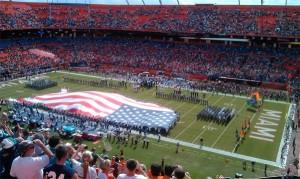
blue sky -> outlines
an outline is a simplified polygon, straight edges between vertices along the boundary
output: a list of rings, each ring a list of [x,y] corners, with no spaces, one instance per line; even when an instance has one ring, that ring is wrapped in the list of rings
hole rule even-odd
[[[48,2],[63,3],[84,3],[103,4],[126,4],[126,0],[48,0]],[[230,4],[238,4],[238,0],[179,0],[180,4]],[[285,5],[285,0],[264,0],[264,4],[267,5]],[[261,2],[261,0],[240,0],[241,4],[244,5],[259,5]],[[145,3],[149,5],[158,4],[159,4],[159,0],[144,0]],[[300,5],[300,0],[287,0],[289,6],[290,5]],[[163,5],[164,4],[177,4],[177,0],[162,0]],[[137,4],[142,4],[142,0],[128,0],[130,4],[134,5]],[[47,2],[47,0],[18,0],[16,1],[31,2]]]

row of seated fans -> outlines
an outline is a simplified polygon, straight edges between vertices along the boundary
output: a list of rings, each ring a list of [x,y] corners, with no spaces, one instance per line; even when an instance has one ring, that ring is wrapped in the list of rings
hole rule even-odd
[[[92,39],[86,38],[81,38],[73,39],[63,38],[61,39],[45,39],[48,43],[32,41],[32,45],[26,41],[27,45],[19,44],[0,50],[0,71],[4,74],[25,74],[33,71],[55,67],[86,66],[98,70],[109,72],[125,72],[159,70],[169,74],[177,74],[183,76],[187,74],[200,74],[209,78],[227,77],[254,80],[266,82],[287,83],[289,79],[293,78],[300,67],[299,51],[296,49],[282,49],[278,50],[265,48],[264,49],[243,47],[228,47],[221,45],[214,45],[200,44],[196,45],[188,44],[131,39],[99,38]]]
[[[192,6],[125,6],[91,5],[61,5],[55,4],[53,5],[33,3],[22,3],[0,2],[0,29],[8,30],[13,29],[59,28],[98,29],[130,30],[139,31],[170,32],[201,33],[205,33],[221,35],[249,35],[291,37],[300,37],[300,7],[274,7],[244,6],[214,6],[210,5]]]

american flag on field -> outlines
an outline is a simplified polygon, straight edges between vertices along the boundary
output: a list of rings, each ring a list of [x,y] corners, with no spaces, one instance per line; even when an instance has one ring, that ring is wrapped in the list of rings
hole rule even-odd
[[[128,98],[122,95],[114,93],[110,93],[95,91],[85,91],[83,92],[77,92],[55,93],[32,97],[28,98],[24,98],[18,99],[19,102],[23,101],[35,104],[41,104],[50,108],[68,111],[69,112],[79,114],[84,116],[95,117],[101,119],[105,118],[106,120],[126,124],[133,126],[137,126],[158,127],[168,129],[176,120],[176,115],[174,111],[164,107],[151,103],[140,102],[133,99]]]

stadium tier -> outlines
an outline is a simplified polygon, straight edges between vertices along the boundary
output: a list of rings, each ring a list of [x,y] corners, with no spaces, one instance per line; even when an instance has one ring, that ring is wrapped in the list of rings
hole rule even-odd
[[[123,73],[127,72],[134,73],[150,72],[152,75],[160,72],[166,75],[177,75],[188,79],[201,80],[224,78],[245,79],[260,82],[264,82],[266,85],[270,83],[275,89],[287,89],[288,82],[297,77],[297,72],[300,68],[299,49],[271,49],[231,46],[200,44],[188,44],[161,42],[148,40],[118,39],[108,37],[106,38],[96,38],[92,39],[86,38],[71,39],[67,38],[60,39],[60,38],[45,39],[44,42],[30,42],[20,40],[19,44],[0,50],[0,56],[2,77],[21,76],[60,67],[65,69],[74,67],[91,69],[95,71]]]
[[[220,6],[208,5],[186,6],[120,6],[98,5],[77,5],[34,3],[22,3],[0,2],[0,30],[25,29],[96,29],[119,30],[151,32],[176,33],[193,33],[221,35],[255,36],[294,37],[299,37],[300,33],[300,8],[296,6],[287,7],[281,6]]]

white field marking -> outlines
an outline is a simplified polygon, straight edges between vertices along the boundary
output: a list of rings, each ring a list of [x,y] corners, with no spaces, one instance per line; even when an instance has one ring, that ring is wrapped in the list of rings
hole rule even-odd
[[[227,130],[232,123],[233,120],[234,122],[234,120],[237,116],[237,114],[238,116],[240,112],[246,107],[246,103],[245,103],[242,108],[238,111],[235,117],[228,123],[226,127],[218,137],[211,147],[214,147],[216,144]]]
[[[250,120],[250,125],[253,119],[254,119],[257,114],[256,112],[255,114],[253,114]],[[232,151],[233,153],[235,148],[235,146]]]
[[[199,138],[208,130],[206,129],[204,129],[200,134],[196,136],[196,138],[191,142],[194,143],[199,139],[197,138]],[[228,106],[230,105],[231,107],[233,104],[232,103],[238,98],[233,98],[230,103],[223,103]],[[209,127],[215,122],[213,121],[211,121],[208,126]]]
[[[177,138],[188,129],[188,128],[192,126],[196,120],[195,120],[192,122],[186,127],[178,134],[174,137],[176,139]],[[184,115],[179,118],[181,118],[185,117],[184,116],[188,114],[197,107],[199,106],[195,105],[194,107],[190,108],[190,110],[186,111]]]
[[[175,139],[179,137],[181,135],[189,128],[198,120],[194,119],[188,126],[183,129],[180,133],[175,136]],[[217,104],[220,100],[224,98],[224,96],[221,97],[216,101],[212,104],[214,105]],[[192,108],[183,115],[185,115],[189,113],[192,109],[194,109],[195,106]]]
[[[224,105],[230,107],[235,105],[231,103],[224,103]],[[232,98],[235,99],[237,98]],[[232,100],[232,102],[233,102],[233,101]]]
[[[287,166],[286,165],[287,160],[287,156],[285,159],[283,163],[282,164],[280,160],[281,158],[282,148],[284,144],[284,135],[286,132],[286,127],[285,127],[288,120],[288,117],[291,116],[292,116],[292,120],[296,119],[295,118],[295,111],[291,111],[291,108],[296,106],[294,105],[296,104],[290,104],[288,112],[285,117],[284,131],[283,129],[282,134],[282,135],[280,143],[279,148],[277,155],[276,162],[282,166],[283,167]],[[290,141],[291,137],[291,132],[288,137],[288,141]],[[287,152],[289,149],[289,145],[287,145]],[[300,170],[299,168],[298,173]]]
[[[201,133],[197,136],[196,135],[195,139],[191,142],[194,143],[199,139],[197,138],[200,138],[204,132],[206,132],[207,129],[205,129],[207,128],[203,129]],[[209,125],[210,127],[211,122]]]
[[[92,77],[102,79],[106,79],[108,78],[98,76],[90,75],[86,74],[76,73],[64,71],[56,71],[56,73],[60,73],[74,75],[88,77]],[[218,95],[224,96],[235,97],[243,99],[249,99],[249,97],[237,95],[226,94],[226,95],[223,93],[218,93]],[[272,100],[266,99],[264,101],[275,103],[287,104],[291,104],[289,102],[279,101]],[[213,93],[208,91],[202,90],[204,91],[197,90],[195,91],[199,92],[211,94]],[[120,79],[114,78],[109,78],[117,81],[121,80]],[[165,88],[169,88],[173,89],[173,88],[165,86],[160,86]],[[195,90],[187,90],[189,91],[193,91]],[[54,71],[51,72],[54,73]]]
[[[217,130],[217,128],[209,126],[210,125],[204,125],[202,128],[210,131]]]

